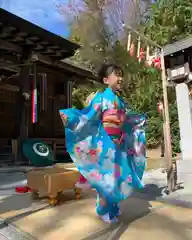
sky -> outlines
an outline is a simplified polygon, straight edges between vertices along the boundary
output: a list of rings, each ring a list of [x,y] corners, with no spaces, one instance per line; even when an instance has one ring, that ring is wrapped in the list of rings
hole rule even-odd
[[[65,38],[68,37],[70,31],[67,22],[64,15],[63,17],[57,10],[57,4],[66,2],[69,0],[0,0],[0,7],[1,7],[10,12],[37,25],[49,31],[61,36]]]

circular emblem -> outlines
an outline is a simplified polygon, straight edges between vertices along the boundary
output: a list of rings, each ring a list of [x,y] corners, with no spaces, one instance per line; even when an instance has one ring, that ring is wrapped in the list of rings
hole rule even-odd
[[[50,151],[49,150],[49,149],[45,144],[41,143],[34,143],[32,148],[33,148],[34,151],[37,155],[45,157],[48,156]]]

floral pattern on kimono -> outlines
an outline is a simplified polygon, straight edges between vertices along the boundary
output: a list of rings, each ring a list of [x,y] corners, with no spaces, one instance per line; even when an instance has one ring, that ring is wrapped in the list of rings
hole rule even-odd
[[[88,106],[84,110],[70,109],[59,110],[65,129],[66,144],[67,150],[79,171],[97,191],[99,195],[103,197],[112,203],[118,203],[122,200],[126,199],[133,191],[135,189],[143,188],[142,177],[146,166],[145,147],[146,142],[144,128],[146,119],[144,114],[138,115],[126,109],[126,105],[123,100],[114,93],[108,88],[102,93],[98,92]],[[102,117],[105,111],[116,109],[124,112],[124,120],[121,126],[121,129],[123,133],[123,141],[118,143],[109,136],[104,128],[102,121]]]

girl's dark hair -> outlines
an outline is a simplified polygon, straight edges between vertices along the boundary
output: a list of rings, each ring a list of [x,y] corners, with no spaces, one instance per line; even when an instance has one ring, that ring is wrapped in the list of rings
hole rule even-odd
[[[109,76],[114,72],[117,75],[123,77],[124,73],[123,74],[123,69],[120,67],[114,64],[105,64],[104,66],[103,64],[98,73],[98,74],[100,81],[103,82],[103,78],[107,78]]]

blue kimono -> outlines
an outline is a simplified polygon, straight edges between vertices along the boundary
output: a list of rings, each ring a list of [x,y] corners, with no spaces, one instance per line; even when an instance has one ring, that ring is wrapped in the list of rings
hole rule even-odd
[[[103,93],[97,93],[89,105],[83,110],[71,109],[60,110],[60,114],[65,127],[66,146],[69,154],[80,172],[96,190],[98,194],[97,203],[97,214],[102,216],[108,212],[112,218],[118,214],[120,201],[124,200],[132,193],[134,189],[138,189],[143,188],[142,178],[146,165],[145,148],[146,142],[145,137],[145,133],[143,128],[145,124],[145,115],[138,115],[130,111],[126,106],[125,102],[108,87]]]

